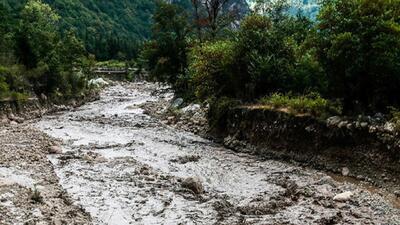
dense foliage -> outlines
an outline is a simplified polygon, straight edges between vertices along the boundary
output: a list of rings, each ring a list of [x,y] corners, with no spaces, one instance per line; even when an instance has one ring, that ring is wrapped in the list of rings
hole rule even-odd
[[[81,73],[74,70],[81,67],[85,59],[85,51],[82,42],[77,39],[73,32],[66,32],[62,34],[60,31],[59,24],[60,16],[48,5],[43,3],[39,0],[29,0],[21,9],[18,13],[9,11],[2,4],[0,7],[2,12],[1,14],[4,19],[0,20],[0,25],[1,33],[0,44],[2,47],[0,50],[0,96],[3,98],[15,98],[19,99],[25,96],[36,94],[38,96],[45,95],[59,99],[69,98],[80,95],[86,87],[85,76]]]
[[[155,2],[154,0],[109,0],[105,1],[89,0],[43,0],[43,2],[48,4],[62,18],[59,22],[61,32],[67,32],[73,29],[77,35],[84,43],[87,50],[91,53],[95,55],[98,60],[117,59],[123,60],[133,58],[137,53],[138,47],[143,40],[150,37],[151,15],[153,14]],[[28,0],[4,0],[4,3],[0,3],[15,14],[22,9]]]
[[[294,107],[299,112],[306,111],[317,115],[319,110],[331,111],[338,114],[341,110],[330,110],[329,106],[334,102],[343,103],[343,113],[388,112],[390,106],[400,107],[400,97],[397,92],[400,85],[400,0],[391,1],[381,0],[372,1],[366,0],[324,0],[319,15],[313,20],[300,13],[293,15],[293,8],[289,1],[282,0],[276,1],[260,0],[255,7],[256,11],[241,21],[238,29],[232,25],[228,35],[221,33],[209,36],[203,41],[198,33],[197,21],[202,21],[201,17],[194,20],[190,17],[179,16],[182,26],[179,30],[191,30],[180,42],[180,49],[187,54],[181,54],[174,63],[181,66],[179,70],[169,71],[168,80],[171,84],[185,83],[186,96],[196,96],[200,101],[231,98],[250,103],[259,102],[258,99],[263,98],[262,104],[271,104],[279,100]],[[144,48],[144,52],[170,52],[171,43],[159,38],[160,33],[154,32],[154,39]],[[148,66],[154,77],[162,77],[161,73],[151,65],[157,62],[167,62],[165,55],[147,54]],[[167,34],[171,37],[178,37],[179,31],[170,30]],[[161,21],[155,20],[155,26],[161,26]],[[164,10],[159,7],[156,14]],[[304,106],[304,111],[298,108]],[[187,68],[181,67],[187,64]]]
[[[330,85],[330,94],[334,97],[342,98],[346,110],[362,109],[367,110],[382,109],[387,106],[400,104],[399,90],[400,86],[400,1],[374,0],[336,0],[325,4],[319,16],[317,42],[318,56],[328,76]]]

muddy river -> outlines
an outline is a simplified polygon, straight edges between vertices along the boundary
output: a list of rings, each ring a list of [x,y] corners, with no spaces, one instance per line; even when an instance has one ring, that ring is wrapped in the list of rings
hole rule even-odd
[[[254,156],[236,153],[193,134],[170,127],[143,112],[142,104],[173,98],[173,94],[159,85],[148,83],[137,83],[125,84],[121,83],[107,88],[102,92],[100,100],[85,105],[74,110],[46,116],[34,125],[49,135],[62,140],[63,154],[49,156],[63,187],[74,199],[74,203],[83,207],[91,216],[94,224],[124,225],[129,224],[297,224],[400,224],[400,211],[382,190],[371,192],[362,185],[337,180],[325,173],[296,166],[293,164],[271,160],[263,161]],[[182,186],[182,181],[189,177],[198,177],[205,189],[203,194],[196,194]],[[344,192],[351,193],[350,197],[342,201],[332,200],[335,196]]]

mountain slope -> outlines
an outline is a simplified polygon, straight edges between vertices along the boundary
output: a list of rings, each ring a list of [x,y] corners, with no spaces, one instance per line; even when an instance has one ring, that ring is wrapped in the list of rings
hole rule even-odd
[[[155,0],[42,0],[47,3],[61,16],[61,27],[65,30],[74,29],[78,35],[85,43],[87,50],[96,55],[98,59],[121,58],[129,58],[133,56],[137,50],[137,44],[150,36],[151,17],[155,7]],[[2,3],[8,8],[16,12],[20,10],[27,0],[2,0]]]

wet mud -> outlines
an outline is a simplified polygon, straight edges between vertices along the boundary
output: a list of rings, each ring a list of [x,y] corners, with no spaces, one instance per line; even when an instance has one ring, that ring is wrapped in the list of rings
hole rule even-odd
[[[145,113],[142,104],[170,101],[174,96],[168,88],[152,83],[142,83],[122,83],[106,88],[101,94],[100,100],[89,103],[73,110],[46,116],[35,122],[34,126],[62,143],[62,153],[48,156],[60,181],[61,185],[72,198],[75,204],[80,206],[89,213],[93,224],[123,225],[128,224],[372,224],[400,224],[400,211],[394,197],[388,197],[382,189],[372,190],[358,183],[341,180],[330,174],[297,166],[290,163],[271,160],[261,160],[255,156],[234,152],[192,133],[167,125],[160,120]],[[352,194],[343,198],[336,196],[347,192]],[[187,178],[194,182],[188,185]]]

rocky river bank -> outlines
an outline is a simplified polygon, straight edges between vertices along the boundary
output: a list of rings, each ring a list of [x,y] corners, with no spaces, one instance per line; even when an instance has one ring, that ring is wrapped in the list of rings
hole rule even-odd
[[[346,180],[331,174],[299,166],[293,163],[270,160],[262,160],[258,157],[236,152],[201,137],[207,129],[204,110],[195,105],[175,112],[174,116],[167,112],[174,95],[168,88],[157,83],[118,83],[105,89],[101,94],[100,100],[66,111],[48,115],[40,119],[17,124],[0,127],[1,156],[0,161],[0,224],[23,224],[27,221],[36,224],[230,224],[400,224],[400,210],[396,197],[380,189]],[[61,149],[55,149],[51,147],[60,145]]]

